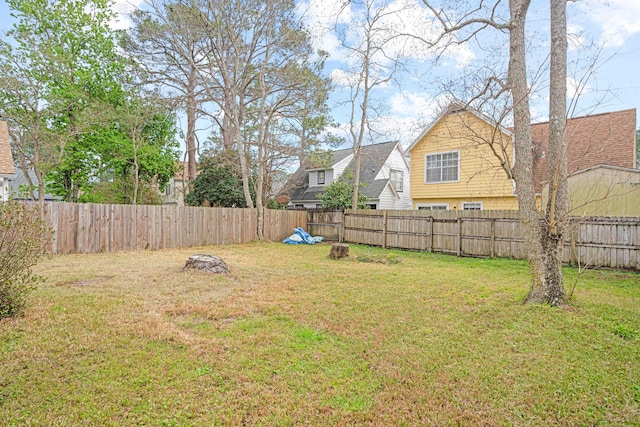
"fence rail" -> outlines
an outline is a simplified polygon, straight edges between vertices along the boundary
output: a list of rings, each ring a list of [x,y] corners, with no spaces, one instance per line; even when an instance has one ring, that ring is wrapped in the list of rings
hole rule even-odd
[[[501,257],[522,259],[526,257],[522,230],[517,211],[447,211],[443,212],[409,211],[380,211],[360,210],[355,214],[346,212],[343,219],[344,241],[384,247],[445,253],[460,256],[483,257]],[[640,270],[640,218],[591,217],[587,218],[571,218],[565,238],[563,255],[565,263],[602,267],[633,269]]]
[[[44,217],[47,225],[54,231],[48,249],[51,253],[91,253],[127,250],[175,248],[196,246],[238,243],[246,243],[257,239],[257,209],[210,208],[177,206],[117,205],[63,203],[55,202],[46,202],[44,208]],[[295,227],[306,227],[306,211],[297,211],[265,210],[264,235],[266,240],[282,240],[291,234]],[[26,203],[34,208],[37,203]]]

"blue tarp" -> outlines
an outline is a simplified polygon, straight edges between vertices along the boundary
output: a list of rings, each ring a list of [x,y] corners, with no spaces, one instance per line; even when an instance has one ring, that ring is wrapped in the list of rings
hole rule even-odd
[[[306,232],[303,228],[299,227],[294,229],[294,234],[285,239],[283,243],[292,244],[314,244],[322,241],[324,237],[317,236],[313,237]]]

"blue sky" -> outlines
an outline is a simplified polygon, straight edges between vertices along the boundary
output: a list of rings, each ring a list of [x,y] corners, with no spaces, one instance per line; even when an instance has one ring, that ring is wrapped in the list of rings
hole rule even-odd
[[[570,114],[574,116],[640,107],[640,0],[579,0],[568,3],[569,30],[571,43],[569,84],[580,81],[581,92]],[[408,54],[409,71],[398,76],[401,85],[389,84],[383,86],[374,94],[382,109],[372,126],[377,132],[371,136],[372,140],[399,139],[405,147],[415,138],[434,116],[445,99],[442,90],[442,81],[460,78],[464,74],[487,64],[506,59],[502,42],[500,36],[494,33],[486,33],[477,45],[462,46],[444,55],[435,66],[432,62],[433,56],[418,45],[412,45]],[[358,11],[355,7],[341,8],[342,0],[305,0],[297,3],[313,35],[317,47],[330,52],[325,72],[333,78],[337,88],[331,99],[333,117],[343,130],[348,119],[346,107],[340,104],[347,91],[340,85],[348,80],[350,60],[335,34],[326,29],[337,22],[349,28],[351,23],[357,19]],[[420,2],[415,0],[390,0],[385,2],[385,7],[401,10],[395,24],[423,37],[432,35],[434,30],[429,24],[429,19]],[[532,62],[545,59],[549,24],[544,0],[533,0],[528,27],[534,42],[532,48]],[[546,94],[543,88],[532,96],[532,115],[538,121],[547,120]],[[0,0],[0,33],[12,27],[7,2]],[[141,1],[117,0],[116,9],[123,14]],[[119,22],[113,25],[119,28],[126,28],[127,20],[124,14]],[[593,67],[586,67],[596,54],[597,58]],[[488,46],[493,50],[488,53],[480,49]],[[358,36],[352,33],[350,41]],[[337,11],[341,11],[340,17],[336,18]]]

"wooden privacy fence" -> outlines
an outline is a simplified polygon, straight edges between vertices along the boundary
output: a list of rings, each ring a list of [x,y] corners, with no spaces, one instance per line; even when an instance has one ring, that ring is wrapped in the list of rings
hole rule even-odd
[[[344,212],[344,241],[384,247],[446,253],[460,256],[483,257],[501,257],[522,259],[526,257],[523,241],[523,234],[517,211],[389,211],[359,210],[356,214]],[[571,218],[564,244],[564,262],[589,266],[631,269],[640,269],[640,218]]]
[[[240,243],[246,243],[257,239],[257,209],[188,207],[180,206],[114,205],[47,202],[44,207],[44,216],[48,226],[54,231],[49,248],[50,253],[92,253],[125,250],[178,248],[195,246]],[[292,234],[294,227],[306,227],[306,211],[265,210],[264,239],[276,241],[281,240]],[[36,207],[37,203],[28,203],[32,207]]]
[[[314,236],[321,236],[328,241],[343,241],[343,211],[335,209],[312,209],[307,211],[307,217],[308,233]]]

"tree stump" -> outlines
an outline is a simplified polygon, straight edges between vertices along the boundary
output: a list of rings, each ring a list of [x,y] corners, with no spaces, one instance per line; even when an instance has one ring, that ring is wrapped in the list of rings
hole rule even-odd
[[[345,258],[343,257],[348,257],[349,253],[349,246],[348,244],[340,243],[335,243],[337,244],[332,244],[330,252],[330,258],[335,260],[336,259]]]
[[[200,254],[190,256],[185,265],[184,269],[191,268],[205,271],[211,273],[229,273],[230,271],[227,265],[220,257],[208,255]]]

